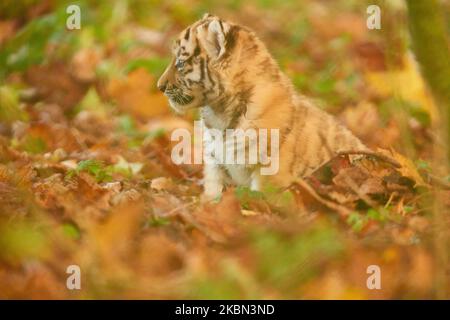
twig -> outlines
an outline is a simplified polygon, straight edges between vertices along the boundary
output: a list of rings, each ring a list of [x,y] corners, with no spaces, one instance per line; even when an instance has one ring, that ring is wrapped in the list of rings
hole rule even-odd
[[[315,191],[306,181],[301,178],[297,178],[295,182],[305,189],[312,197],[329,208],[336,211],[344,218],[348,216],[352,211],[349,209],[345,207],[331,201],[327,200],[323,198],[315,192]]]
[[[384,206],[385,209],[388,208],[388,207],[391,203],[394,197],[397,196],[397,192],[395,191],[393,192],[392,192],[388,200]]]
[[[197,201],[199,200],[195,199],[193,201],[186,203],[180,206],[176,207],[168,212],[164,214],[162,216],[169,217],[176,214],[178,211],[186,209],[195,204],[199,202]]]
[[[361,191],[358,186],[353,179],[348,176],[344,176],[346,177],[344,178],[348,186],[363,200],[369,205],[373,208],[377,208],[378,206],[372,199]]]
[[[371,151],[365,150],[358,151],[356,150],[349,150],[345,151],[341,151],[336,154],[341,155],[365,155],[374,157],[390,164],[397,168],[400,168],[401,166],[396,160],[378,152]]]
[[[450,190],[450,184],[438,177],[429,173],[426,173],[426,175],[431,185],[432,184],[434,186],[439,187],[446,190]]]

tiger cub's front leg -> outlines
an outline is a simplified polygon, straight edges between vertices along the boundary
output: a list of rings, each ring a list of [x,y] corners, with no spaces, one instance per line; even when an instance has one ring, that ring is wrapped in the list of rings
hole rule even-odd
[[[203,182],[204,187],[203,200],[211,200],[221,196],[224,185],[224,181],[225,175],[222,167],[216,164],[205,164],[204,167],[204,184]]]

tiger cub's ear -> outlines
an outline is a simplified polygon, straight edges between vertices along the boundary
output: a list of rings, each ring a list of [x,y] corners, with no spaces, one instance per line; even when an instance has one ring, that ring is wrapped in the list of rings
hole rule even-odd
[[[197,28],[197,36],[200,43],[206,51],[211,58],[217,60],[221,58],[224,54],[226,49],[226,36],[230,29],[231,28],[229,24],[218,19],[214,19],[208,23],[204,23]]]
[[[213,15],[209,13],[205,13],[202,18],[202,20],[205,20],[209,18],[213,18],[214,16]]]

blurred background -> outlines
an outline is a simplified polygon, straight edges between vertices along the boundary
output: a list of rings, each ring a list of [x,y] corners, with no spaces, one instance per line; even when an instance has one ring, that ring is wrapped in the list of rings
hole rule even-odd
[[[187,1],[129,0],[97,1],[8,0],[0,2],[0,298],[65,299],[117,298],[290,299],[356,299],[449,298],[448,181],[447,161],[439,161],[447,145],[436,125],[444,116],[445,98],[422,77],[408,26],[408,14],[406,1],[307,0]],[[310,96],[319,107],[333,114],[373,149],[382,148],[401,165],[396,169],[371,159],[366,165],[368,172],[353,171],[339,158],[310,181],[320,195],[348,210],[332,210],[303,190],[267,190],[261,193],[242,188],[230,188],[218,203],[200,204],[201,166],[175,166],[170,159],[170,131],[182,127],[191,130],[198,111],[179,117],[170,110],[166,99],[156,88],[156,81],[171,59],[170,46],[176,34],[207,12],[250,27],[258,34],[300,93]],[[450,33],[450,1],[431,1],[445,33]],[[369,290],[366,285],[368,265],[379,265],[382,271],[382,290]],[[66,267],[75,264],[81,267],[81,290],[66,289]],[[373,3],[381,7],[381,29],[367,29],[367,7]],[[80,7],[81,29],[67,29],[68,6],[75,4]],[[434,58],[448,63],[448,56],[439,50]],[[345,176],[351,176],[357,184],[346,184]],[[436,188],[431,179],[438,176],[440,188]],[[446,72],[438,83],[449,83]],[[429,21],[431,30],[439,30]],[[424,49],[431,44],[419,43]]]

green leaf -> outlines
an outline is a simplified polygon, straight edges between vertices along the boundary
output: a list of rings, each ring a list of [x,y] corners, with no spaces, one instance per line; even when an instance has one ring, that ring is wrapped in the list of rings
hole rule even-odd
[[[47,146],[45,142],[42,138],[38,137],[27,136],[25,139],[21,144],[21,148],[25,151],[34,154],[38,154],[43,153],[47,150]]]
[[[112,171],[123,174],[124,175],[129,178],[138,173],[142,169],[143,165],[142,163],[138,163],[138,162],[135,163],[129,162],[125,159],[123,157],[119,156],[119,161],[111,167]]]
[[[13,261],[17,260],[23,263],[23,259],[41,258],[44,254],[49,245],[47,237],[42,228],[36,228],[36,226],[29,223],[21,223],[8,224],[8,228],[4,226],[0,228],[0,258]]]
[[[77,112],[74,113],[76,113],[81,111],[82,110],[88,110],[93,112],[101,116],[105,116],[107,115],[108,105],[103,102],[99,96],[96,89],[94,88],[90,88],[83,98],[79,103],[77,106]]]
[[[19,101],[18,92],[13,87],[7,86],[0,86],[0,121],[10,122],[18,120],[25,121],[28,117],[27,113],[22,110],[19,105]]]
[[[64,234],[65,235],[69,238],[76,240],[80,239],[81,235],[79,230],[74,224],[70,223],[64,223],[62,226],[62,230]]]
[[[368,218],[365,216],[360,215],[359,213],[353,212],[348,216],[346,221],[352,228],[354,232],[360,232],[366,225],[368,221]]]
[[[69,179],[83,171],[86,172],[95,177],[98,183],[99,182],[111,181],[112,179],[111,172],[111,168],[104,166],[103,162],[93,159],[89,159],[81,161],[77,164],[77,168],[73,170],[69,170],[69,171],[66,175],[66,179]]]
[[[286,235],[270,230],[257,230],[252,236],[252,246],[257,254],[258,275],[261,282],[266,282],[270,285],[283,289],[296,288],[298,284],[308,280],[318,271],[317,267],[320,263],[337,257],[342,251],[344,247],[339,235],[335,229],[325,224],[319,224],[300,233],[291,235]]]
[[[151,217],[149,221],[149,225],[153,227],[159,227],[167,225],[169,225],[171,221],[170,220],[170,219],[163,217]]]
[[[119,127],[119,131],[120,130],[129,136],[135,136],[137,133],[138,132],[136,127],[134,119],[129,115],[125,114],[125,115],[120,116],[118,120]]]
[[[54,54],[64,54],[65,51],[74,49],[75,38],[75,34],[65,29],[65,22],[67,15],[65,12],[65,7],[61,7],[56,11],[50,14],[32,20],[24,27],[11,39],[5,43],[0,53],[0,78],[4,77],[12,71],[23,71],[33,65],[40,64],[48,57],[47,47],[51,42],[56,45]]]
[[[415,162],[416,166],[419,169],[428,170],[432,169],[431,168],[430,163],[424,160],[420,159]]]

